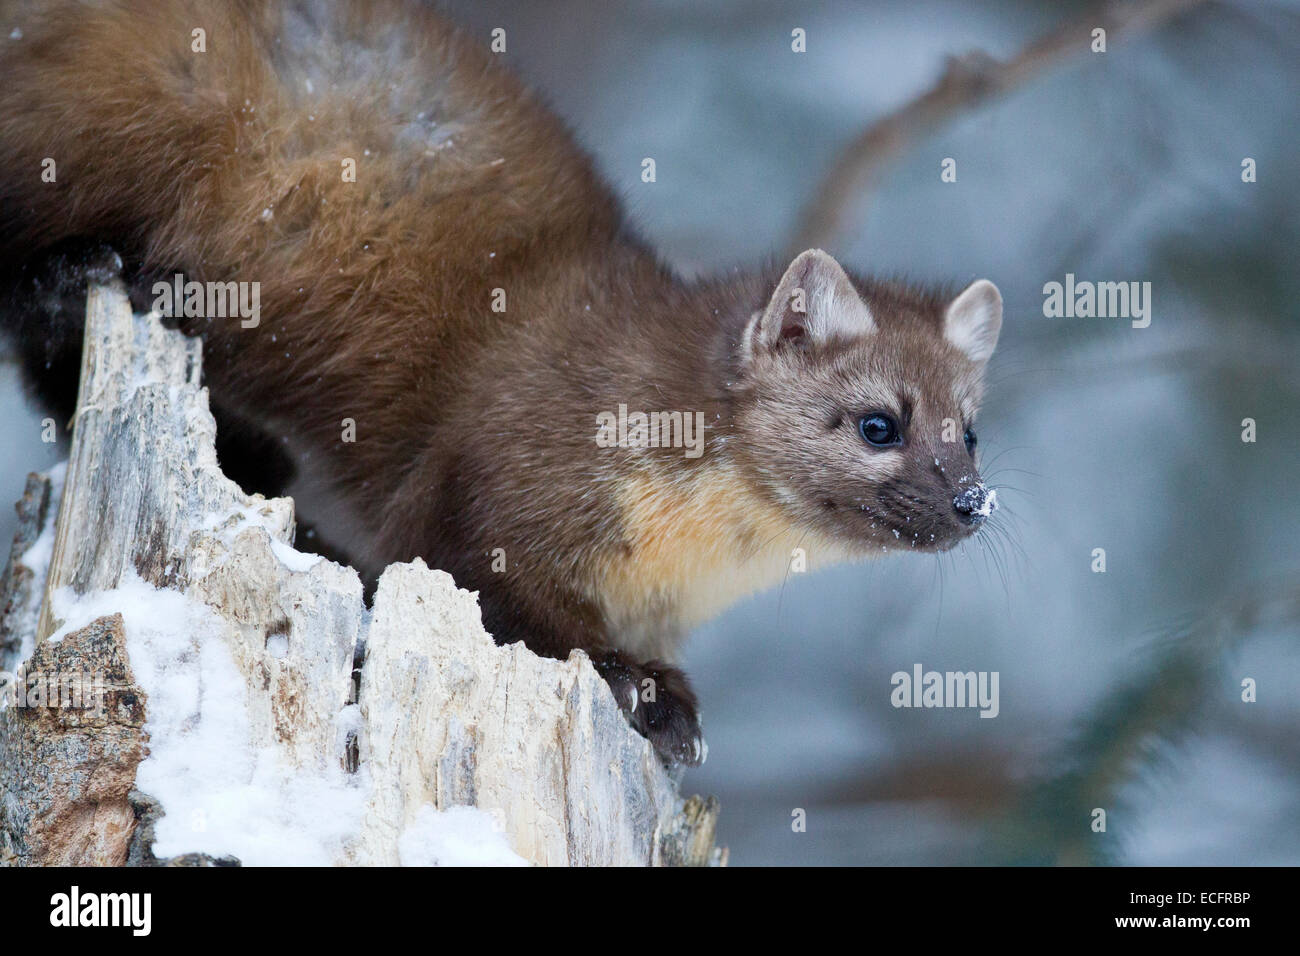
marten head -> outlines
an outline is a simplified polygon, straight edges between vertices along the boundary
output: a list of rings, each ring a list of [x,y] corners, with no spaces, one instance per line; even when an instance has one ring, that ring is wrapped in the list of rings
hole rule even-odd
[[[836,543],[862,554],[896,549],[945,550],[975,532],[997,506],[996,492],[985,485],[977,468],[975,419],[981,401],[985,366],[996,345],[1003,307],[998,289],[988,280],[976,281],[955,297],[939,296],[898,285],[851,278],[832,257],[817,249],[800,254],[780,278],[765,308],[754,313],[742,337],[735,420],[737,460],[749,479],[798,526],[814,528]]]

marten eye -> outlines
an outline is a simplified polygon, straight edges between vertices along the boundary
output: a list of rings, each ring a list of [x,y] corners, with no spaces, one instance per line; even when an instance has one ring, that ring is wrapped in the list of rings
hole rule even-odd
[[[964,433],[964,441],[969,454],[973,456],[975,448],[977,444],[977,437],[973,429],[968,427]]]
[[[901,438],[896,424],[892,418],[882,413],[870,413],[862,418],[859,423],[859,430],[864,440],[874,446],[888,446],[901,443]]]

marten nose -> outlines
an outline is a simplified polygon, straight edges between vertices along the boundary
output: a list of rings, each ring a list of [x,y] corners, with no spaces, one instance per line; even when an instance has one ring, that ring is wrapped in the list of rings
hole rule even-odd
[[[972,525],[979,525],[993,513],[997,506],[996,490],[988,488],[982,481],[976,480],[953,498],[953,505],[961,520]]]

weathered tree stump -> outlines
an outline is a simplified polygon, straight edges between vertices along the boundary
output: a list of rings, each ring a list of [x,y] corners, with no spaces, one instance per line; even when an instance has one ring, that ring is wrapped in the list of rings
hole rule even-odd
[[[580,651],[564,662],[537,657],[520,644],[497,647],[483,628],[475,597],[420,561],[388,567],[369,610],[356,571],[293,550],[293,501],[246,495],[217,468],[198,341],[162,328],[154,316],[134,316],[120,286],[91,287],[81,385],[66,475],[32,476],[19,507],[20,526],[0,590],[0,670],[23,671],[6,685],[10,705],[0,711],[0,861],[23,864],[519,862],[584,865],[717,864],[726,854],[714,848],[717,801],[680,798],[671,775],[623,718],[607,688]],[[28,689],[76,674],[91,688],[74,703],[34,702]]]

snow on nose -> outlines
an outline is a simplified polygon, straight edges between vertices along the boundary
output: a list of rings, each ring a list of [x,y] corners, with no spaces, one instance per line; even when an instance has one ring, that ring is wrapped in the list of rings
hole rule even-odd
[[[980,524],[997,509],[997,491],[988,487],[981,481],[975,481],[953,498],[953,506],[962,519],[971,524]]]

